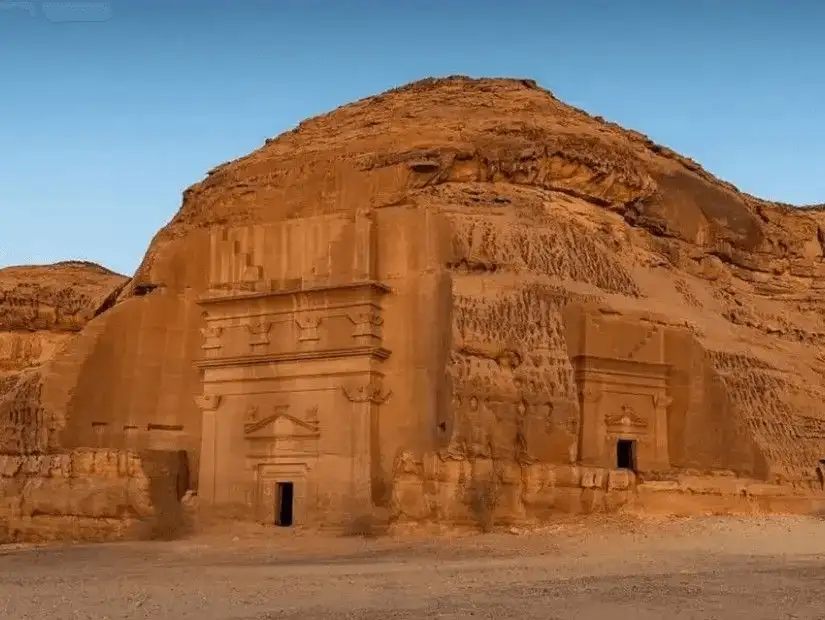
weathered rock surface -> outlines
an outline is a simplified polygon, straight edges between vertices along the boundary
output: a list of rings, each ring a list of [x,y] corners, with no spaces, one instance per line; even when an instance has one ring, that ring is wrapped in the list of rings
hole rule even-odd
[[[23,266],[0,269],[0,541],[73,538],[100,539],[118,538],[127,535],[145,535],[147,522],[156,518],[152,495],[176,496],[177,490],[164,488],[174,484],[178,473],[173,466],[159,475],[152,471],[153,464],[169,461],[168,455],[145,455],[107,450],[63,450],[57,433],[64,424],[43,407],[42,385],[49,380],[50,361],[71,349],[74,341],[86,325],[113,305],[127,278],[94,264],[74,261],[42,266]],[[166,498],[166,508],[175,503]]]
[[[44,449],[45,445],[37,446],[38,441],[47,442],[50,422],[45,421],[41,398],[43,374],[49,362],[62,350],[66,350],[88,322],[112,306],[127,278],[92,263],[65,262],[52,265],[11,267],[0,269],[0,452],[22,453]]]
[[[188,524],[180,500],[189,479],[185,456],[182,452],[130,451],[102,449],[77,449],[42,455],[0,455],[0,543],[24,540],[58,540],[62,539],[115,540],[125,538],[165,537],[177,535]]]
[[[20,266],[0,268],[0,331],[28,331],[77,332],[90,320],[110,307],[127,278],[91,262],[69,261],[50,265],[34,266]]]
[[[442,266],[451,283],[452,339],[448,368],[454,400],[449,446],[430,467],[425,455],[409,456],[400,473],[422,481],[472,478],[471,468],[500,471],[501,484],[517,486],[514,511],[523,510],[531,483],[512,464],[565,463],[574,458],[580,419],[569,313],[580,309],[610,333],[613,317],[641,326],[635,346],[609,355],[626,360],[644,357],[652,334],[676,329],[663,346],[677,363],[672,384],[682,408],[669,427],[672,468],[700,473],[710,471],[810,488],[817,485],[817,462],[825,457],[825,415],[822,411],[825,364],[824,211],[762,201],[712,176],[695,162],[632,132],[566,105],[529,80],[450,78],[421,81],[345,106],[269,141],[255,153],[212,169],[206,179],[185,191],[179,213],[155,236],[140,267],[110,308],[109,295],[122,283],[113,276],[89,307],[104,311],[53,358],[42,391],[36,388],[7,415],[34,407],[53,420],[63,446],[126,445],[187,450],[197,471],[202,417],[193,400],[200,392],[200,376],[192,361],[200,356],[202,318],[195,300],[207,290],[211,229],[328,214],[366,212],[401,206],[438,213],[450,224],[450,259]],[[18,312],[0,326],[57,325],[79,330],[78,314],[56,309],[46,317]],[[439,485],[429,485],[428,501],[438,504]],[[607,478],[588,487],[608,491]],[[14,358],[43,359],[39,351]]]

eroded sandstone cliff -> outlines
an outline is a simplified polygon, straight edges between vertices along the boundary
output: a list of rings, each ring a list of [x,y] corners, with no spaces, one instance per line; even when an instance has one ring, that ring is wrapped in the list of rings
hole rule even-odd
[[[59,351],[68,349],[87,323],[113,305],[127,278],[92,263],[66,262],[52,265],[9,267],[0,270],[0,453],[37,452],[46,449],[49,423],[41,401],[42,385],[47,364]]]
[[[66,423],[46,407],[42,398],[43,384],[54,380],[50,368],[55,357],[70,355],[80,332],[113,305],[127,278],[92,263],[67,262],[50,265],[0,268],[0,541],[78,538],[103,538],[155,534],[143,527],[145,518],[153,515],[154,506],[174,507],[178,491],[175,486],[180,455],[144,453],[93,449],[64,450],[58,435]]]
[[[164,287],[177,296],[202,283],[205,255],[201,231],[213,225],[256,223],[310,215],[407,203],[442,206],[456,220],[456,332],[468,334],[466,323],[500,305],[508,321],[484,320],[484,339],[495,343],[518,342],[528,358],[535,309],[553,294],[542,289],[577,286],[620,307],[654,310],[689,324],[705,345],[722,380],[778,472],[807,469],[824,453],[825,422],[819,412],[821,375],[825,369],[818,348],[825,336],[821,279],[824,272],[822,212],[760,201],[717,179],[694,162],[634,133],[566,105],[528,80],[469,80],[460,77],[422,81],[361,101],[305,122],[248,156],[214,168],[205,180],[186,191],[180,212],[155,239],[132,284]],[[475,299],[462,293],[467,274],[493,278],[504,273],[521,273],[524,286],[511,293],[525,300],[521,303]],[[555,370],[543,379],[549,391],[569,390],[569,372]],[[543,339],[555,356],[564,355],[557,329],[549,325]],[[542,225],[507,225],[507,217],[516,211]],[[456,346],[456,364],[471,350],[465,334]],[[493,359],[469,355],[475,364],[494,364]]]
[[[192,397],[200,393],[200,377],[192,363],[200,354],[202,319],[194,300],[206,290],[211,228],[275,222],[293,218],[405,206],[440,213],[449,224],[452,247],[444,265],[452,285],[452,343],[448,369],[455,400],[446,459],[512,462],[564,462],[579,433],[579,408],[565,312],[577,306],[601,316],[626,316],[643,326],[638,345],[618,355],[632,359],[659,325],[683,330],[665,344],[677,366],[673,387],[686,404],[672,426],[671,465],[686,471],[718,471],[791,484],[815,484],[818,459],[825,458],[825,416],[822,412],[825,328],[825,290],[822,285],[825,211],[761,201],[712,176],[698,165],[643,136],[566,105],[529,80],[449,78],[421,81],[353,103],[306,121],[251,154],[210,170],[206,179],[185,191],[179,213],[155,236],[140,267],[112,305],[103,302],[121,281],[113,281],[91,312],[107,308],[55,357],[42,390],[33,390],[23,407],[42,408],[59,423],[64,446],[119,445],[132,440],[143,446],[186,448],[197,468],[201,419]],[[79,328],[81,324],[56,313],[52,322]],[[467,408],[467,399],[481,394],[483,403]],[[14,359],[41,359],[16,353]]]

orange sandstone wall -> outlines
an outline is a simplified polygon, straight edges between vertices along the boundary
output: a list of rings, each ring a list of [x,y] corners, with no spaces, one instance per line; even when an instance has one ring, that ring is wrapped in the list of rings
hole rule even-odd
[[[194,234],[188,238],[179,253],[162,254],[155,261],[151,275],[134,278],[122,294],[117,304],[93,322],[79,337],[77,343],[54,361],[50,380],[44,390],[44,401],[68,421],[61,440],[65,446],[87,446],[138,449],[184,449],[191,454],[193,470],[197,473],[201,418],[193,399],[200,393],[200,377],[192,363],[200,353],[202,319],[195,300],[206,288],[208,265],[208,237],[203,234]]]

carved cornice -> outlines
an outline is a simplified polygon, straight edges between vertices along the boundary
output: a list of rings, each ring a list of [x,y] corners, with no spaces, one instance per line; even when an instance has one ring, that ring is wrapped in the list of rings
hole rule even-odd
[[[361,290],[380,295],[388,294],[392,291],[391,287],[375,280],[365,280],[365,281],[328,285],[289,288],[288,289],[252,292],[247,292],[236,290],[222,290],[214,288],[199,298],[197,304],[206,305],[224,303],[235,301],[310,294],[344,290],[354,291]]]
[[[383,361],[390,357],[390,351],[382,347],[361,346],[363,347],[356,347],[310,351],[293,351],[282,353],[260,354],[253,354],[242,356],[203,359],[195,362],[195,366],[201,368],[227,367],[277,363],[292,361],[303,361],[360,357],[368,357]]]
[[[363,383],[352,383],[348,385],[343,385],[342,389],[345,395],[350,402],[361,403],[370,402],[374,404],[383,404],[388,400],[392,392],[388,389],[384,389],[383,384],[380,378],[376,377]]]
[[[579,355],[571,360],[577,376],[598,376],[599,374],[656,379],[662,379],[667,377],[671,370],[671,366],[666,364],[652,363],[629,360],[595,356]]]
[[[218,409],[222,400],[221,395],[211,394],[203,394],[195,397],[194,399],[197,406],[204,411],[214,411]]]

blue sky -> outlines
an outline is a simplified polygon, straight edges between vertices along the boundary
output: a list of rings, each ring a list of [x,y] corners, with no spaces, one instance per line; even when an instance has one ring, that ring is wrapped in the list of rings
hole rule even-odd
[[[90,259],[127,274],[135,270],[153,234],[176,213],[184,189],[217,164],[244,154],[307,117],[424,76],[455,74],[531,77],[566,101],[634,129],[693,158],[742,189],[764,197],[805,204],[825,201],[825,7],[823,0],[564,0],[494,2],[455,0],[188,0],[56,3],[0,1],[0,120],[0,265]]]

